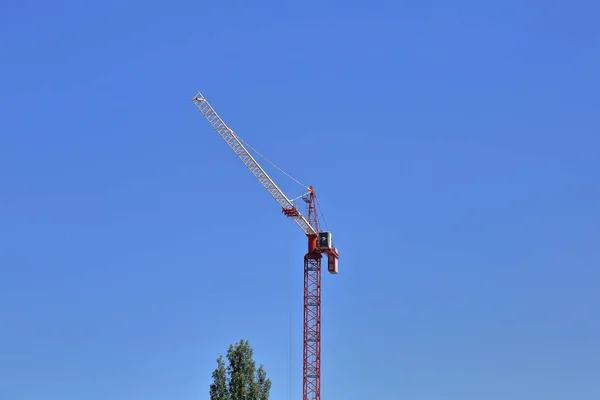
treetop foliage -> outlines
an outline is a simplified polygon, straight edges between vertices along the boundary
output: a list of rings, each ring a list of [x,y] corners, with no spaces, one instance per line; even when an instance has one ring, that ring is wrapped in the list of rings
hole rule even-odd
[[[226,354],[227,364],[221,354],[217,359],[217,368],[212,372],[213,382],[210,386],[210,400],[268,400],[270,392],[271,384],[262,365],[257,368],[253,356],[253,350],[247,341],[242,340],[232,345],[230,345]]]

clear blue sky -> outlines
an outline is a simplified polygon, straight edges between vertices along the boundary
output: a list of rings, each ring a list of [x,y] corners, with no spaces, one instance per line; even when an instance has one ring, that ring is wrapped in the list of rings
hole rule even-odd
[[[341,256],[339,276],[323,275],[322,399],[501,400],[596,400],[600,398],[600,271],[600,119],[600,51],[599,6],[592,1],[512,1],[499,2],[464,1],[281,2],[275,1],[95,2],[4,1],[0,14],[0,397],[7,400],[205,400],[217,356],[239,338],[248,339],[273,380],[272,399],[289,399],[289,319],[292,314],[294,400],[301,395],[302,260],[305,240],[189,101],[200,88],[228,124],[252,145],[301,181],[315,186]],[[278,173],[272,175],[291,195],[300,194],[297,186]]]

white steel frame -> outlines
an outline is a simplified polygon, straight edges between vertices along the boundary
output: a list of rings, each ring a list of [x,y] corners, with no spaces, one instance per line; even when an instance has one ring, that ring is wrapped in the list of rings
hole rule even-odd
[[[200,92],[195,96],[192,100],[202,114],[238,157],[262,185],[280,205],[285,210],[295,209],[298,214],[290,217],[299,225],[306,235],[317,235],[315,230],[304,216],[300,212],[292,202],[281,190],[268,175],[243,145],[240,140],[235,134],[224,122]]]

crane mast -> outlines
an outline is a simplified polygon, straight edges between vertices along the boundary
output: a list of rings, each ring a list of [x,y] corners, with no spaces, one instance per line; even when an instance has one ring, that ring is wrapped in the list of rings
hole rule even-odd
[[[307,218],[304,217],[293,203],[280,189],[243,145],[241,140],[235,134],[223,121],[199,91],[192,101],[207,120],[243,163],[277,202],[280,206],[284,215],[292,219],[302,229],[308,240],[308,250],[304,257],[304,309],[303,332],[303,400],[320,400],[321,318],[321,262],[323,254],[327,256],[328,266],[328,271],[333,274],[338,274],[338,261],[339,255],[331,239],[331,232],[320,232],[317,210],[317,201],[314,188],[310,187],[308,192],[303,198],[307,205]]]

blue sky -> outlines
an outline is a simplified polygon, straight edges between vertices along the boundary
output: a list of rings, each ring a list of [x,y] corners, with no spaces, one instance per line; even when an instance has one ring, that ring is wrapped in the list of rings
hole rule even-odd
[[[323,275],[322,399],[501,400],[600,399],[600,292],[600,211],[599,108],[600,32],[597,23],[600,7],[592,1],[507,1],[495,4],[475,1],[243,2],[47,2],[24,0],[0,5],[0,227],[0,398],[14,400],[129,400],[206,399],[216,357],[239,338],[248,339],[273,381],[272,399],[289,398],[289,322],[292,318],[292,398],[301,397],[302,259],[306,244],[299,228],[282,216],[276,204],[244,168],[189,100],[200,89],[230,126],[259,151],[304,183],[314,185],[341,256],[339,276]],[[300,194],[299,187],[275,171],[272,176],[292,196]]]

